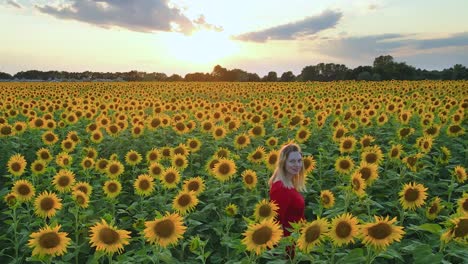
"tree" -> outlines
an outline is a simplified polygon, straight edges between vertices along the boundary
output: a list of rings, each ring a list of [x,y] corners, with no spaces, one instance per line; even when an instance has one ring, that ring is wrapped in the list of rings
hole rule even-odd
[[[286,72],[285,72],[281,75],[280,80],[282,82],[290,82],[295,80],[295,77],[293,73],[291,72],[293,71],[288,71]]]
[[[171,76],[167,78],[167,81],[183,81],[183,79],[180,75],[176,74],[175,74],[171,75]]]
[[[395,71],[394,70],[395,64],[393,60],[393,57],[389,55],[383,55],[374,59],[373,66],[373,71],[381,76],[382,80],[390,80],[395,75]]]
[[[221,65],[216,65],[213,70],[211,74],[212,76],[214,81],[227,81],[227,75],[228,71],[227,69],[220,66]]]
[[[9,73],[0,72],[0,80],[8,80],[12,79],[12,75],[8,74]]]

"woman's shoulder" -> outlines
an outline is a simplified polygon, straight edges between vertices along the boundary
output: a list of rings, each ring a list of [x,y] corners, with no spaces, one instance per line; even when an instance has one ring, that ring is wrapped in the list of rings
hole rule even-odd
[[[271,188],[272,190],[287,189],[284,183],[280,180],[277,180],[273,182],[271,186]]]

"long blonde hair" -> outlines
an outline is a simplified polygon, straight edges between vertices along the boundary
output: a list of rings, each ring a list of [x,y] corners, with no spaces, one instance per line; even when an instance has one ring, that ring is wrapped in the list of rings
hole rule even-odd
[[[275,170],[269,180],[269,186],[271,187],[272,184],[277,181],[281,181],[287,188],[294,188],[299,191],[305,191],[305,181],[304,168],[304,164],[302,164],[302,167],[298,174],[293,177],[292,182],[292,186],[286,179],[286,162],[291,152],[299,152],[302,157],[301,147],[294,143],[290,143],[285,145],[280,149],[279,158],[276,164]]]

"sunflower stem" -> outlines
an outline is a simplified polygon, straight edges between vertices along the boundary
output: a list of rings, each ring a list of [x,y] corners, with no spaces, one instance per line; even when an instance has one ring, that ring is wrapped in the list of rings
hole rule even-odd
[[[15,260],[18,260],[18,255],[19,247],[17,231],[18,222],[17,218],[16,209],[16,205],[14,205],[13,210],[13,214],[12,214],[14,226],[13,227],[14,231],[15,249]]]
[[[451,200],[451,196],[454,189],[455,179],[454,181],[454,177],[452,174],[451,181],[448,192],[448,197],[447,202],[451,203],[450,202]]]
[[[113,254],[108,254],[108,264],[112,264],[113,262]]]
[[[75,220],[75,238],[76,248],[75,259],[75,263],[78,264],[79,262],[79,206],[77,206],[75,212],[74,210]]]
[[[336,250],[336,247],[333,243],[332,248],[331,255],[331,259],[330,263],[333,264],[335,263],[334,259]]]

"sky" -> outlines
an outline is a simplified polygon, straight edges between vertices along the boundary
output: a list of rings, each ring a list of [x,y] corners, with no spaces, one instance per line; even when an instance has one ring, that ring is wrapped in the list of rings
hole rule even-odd
[[[82,72],[86,70],[100,72],[124,72],[133,70],[183,75],[196,72],[211,72],[216,64],[228,69],[240,69],[263,76],[272,70],[280,74],[290,70],[297,76],[304,67],[322,62],[343,64],[350,68],[372,64],[375,58],[381,55],[391,55],[396,62],[404,62],[417,68],[431,70],[441,70],[459,63],[468,67],[468,1],[464,0],[299,0],[133,0],[43,0],[39,1],[21,0],[0,0],[0,71],[11,74],[29,70]]]

